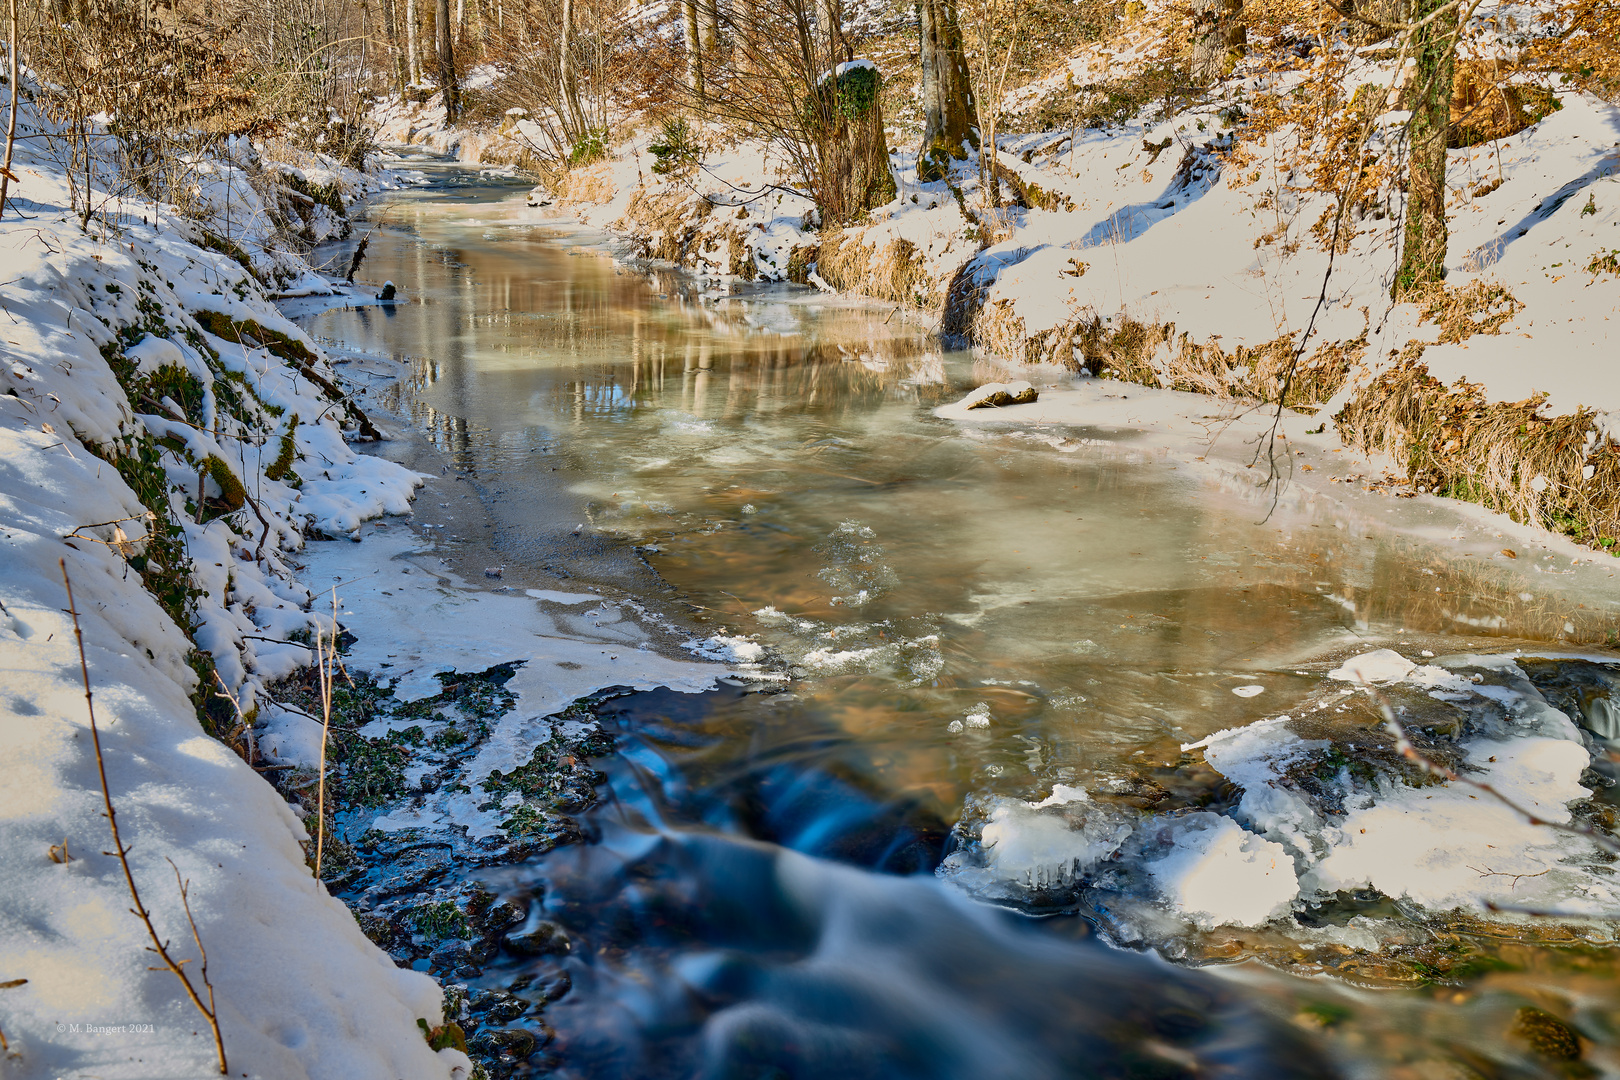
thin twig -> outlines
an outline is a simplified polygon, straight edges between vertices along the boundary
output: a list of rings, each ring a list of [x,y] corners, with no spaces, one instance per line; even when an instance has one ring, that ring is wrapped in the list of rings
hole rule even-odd
[[[168,970],[178,978],[191,1002],[208,1021],[212,1029],[221,1076],[229,1072],[220,1028],[213,1004],[213,990],[206,977],[206,957],[204,953],[202,972],[205,987],[209,992],[209,1005],[205,1006],[182,966],[186,961],[175,961],[169,953],[167,945],[158,935],[149,912],[142,903],[127,856],[129,849],[121,840],[109,788],[94,710],[85,646],[71,587],[71,583],[64,559],[59,559],[81,662],[81,671],[93,744],[106,813],[116,851],[103,854],[115,854],[119,861],[134,905],[130,910],[142,920],[152,943],[147,950],[157,954],[164,962],[164,967],[151,970]],[[184,885],[181,891],[188,919],[192,919]],[[193,920],[192,928],[200,953],[202,948]]]
[[[214,989],[208,976],[208,959],[193,915],[189,906],[189,879],[182,881],[178,868],[173,859],[165,857],[172,867],[182,900],[182,904],[200,957],[200,977],[208,992],[209,1006],[206,1014],[213,1023],[217,1046],[220,1054],[222,1076],[226,1071],[222,1042],[219,1041],[219,1027],[214,1019],[217,1014],[214,995]]]
[[[322,706],[322,736],[319,760],[317,803],[317,829],[315,863],[314,869],[317,880],[322,878],[325,822],[326,763],[332,700],[332,674],[337,646],[337,623],[338,605],[335,585],[332,590],[333,615],[332,620],[332,634],[328,649],[322,650],[322,629],[317,624],[315,636],[318,676]]]
[[[237,733],[241,733],[247,750],[245,760],[251,767],[257,755],[256,742],[252,733],[252,726],[245,716],[235,695],[231,693],[216,667],[213,671],[214,678],[221,691],[214,696],[227,700],[231,704],[239,722]],[[232,738],[236,737],[234,732]]]
[[[1344,190],[1337,193],[1335,218],[1329,244],[1328,258],[1321,286],[1306,327],[1285,371],[1279,387],[1275,411],[1266,434],[1262,437],[1249,466],[1255,466],[1264,451],[1274,489],[1271,505],[1262,523],[1266,523],[1277,510],[1282,494],[1282,478],[1276,467],[1276,444],[1279,429],[1293,381],[1319,317],[1327,302],[1327,294],[1334,270],[1344,218],[1359,170],[1352,167],[1347,173]],[[1354,151],[1357,164],[1362,160],[1362,154],[1372,133],[1374,116],[1370,108],[1363,122]],[[1399,77],[1411,39],[1403,37],[1396,59],[1394,79]],[[1288,459],[1290,476],[1293,468],[1293,459],[1291,455]]]

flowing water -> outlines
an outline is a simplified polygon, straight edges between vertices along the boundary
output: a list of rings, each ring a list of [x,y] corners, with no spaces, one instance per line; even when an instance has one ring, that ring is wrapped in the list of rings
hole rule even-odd
[[[1371,895],[1348,895],[1280,930],[1164,926],[1124,883],[1080,882],[1063,859],[995,875],[975,853],[976,830],[1000,808],[1041,801],[1062,784],[1112,797],[1119,813],[1229,808],[1234,790],[1180,746],[1320,699],[1328,657],[1385,644],[1446,655],[1541,641],[1566,615],[1412,538],[1365,530],[1327,504],[1266,515],[1264,498],[1124,431],[963,430],[931,414],[989,376],[967,353],[944,352],[902,314],[789,286],[722,286],[615,263],[598,239],[541,219],[511,186],[453,176],[377,204],[364,276],[395,281],[407,304],[326,312],[307,321],[318,338],[350,350],[352,379],[375,354],[409,362],[411,377],[381,402],[411,417],[474,487],[494,523],[487,541],[515,585],[569,589],[582,580],[672,615],[722,655],[756,662],[777,681],[695,695],[652,692],[610,700],[600,714],[618,741],[602,803],[584,821],[591,842],[489,875],[573,937],[568,957],[505,962],[488,985],[573,985],[545,1014],[558,1039],[538,1064],[570,1076],[1162,1076],[1377,1075],[1424,1077],[1567,1075],[1614,1066],[1612,1025],[1620,1024],[1613,955],[1602,933],[1462,927]],[[1529,1006],[1570,1018],[1588,1040],[1584,1062],[1560,1061],[1510,1033]],[[1349,925],[1377,926],[1401,945],[1345,968]]]

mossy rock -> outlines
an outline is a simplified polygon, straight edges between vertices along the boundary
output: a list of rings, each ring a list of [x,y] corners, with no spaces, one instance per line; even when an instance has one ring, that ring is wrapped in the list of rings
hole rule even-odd
[[[202,471],[220,488],[221,494],[217,502],[223,508],[222,513],[231,513],[241,509],[246,504],[246,492],[242,483],[224,460],[216,455],[209,455],[204,462]]]

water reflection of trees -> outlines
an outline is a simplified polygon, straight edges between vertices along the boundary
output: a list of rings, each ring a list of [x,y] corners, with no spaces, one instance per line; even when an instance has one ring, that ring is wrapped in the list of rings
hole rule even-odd
[[[740,297],[675,271],[624,267],[593,251],[506,239],[481,243],[463,232],[449,251],[422,243],[390,245],[373,258],[372,273],[385,275],[413,300],[383,331],[401,350],[414,357],[407,394],[418,399],[429,392],[447,408],[474,388],[553,410],[558,417],[617,416],[641,406],[676,407],[694,414],[717,417],[807,408],[834,412],[874,404],[896,391],[932,402],[944,383],[944,360],[926,336],[889,309],[806,302],[803,289],[745,286]],[[429,224],[439,209],[417,204],[414,224]],[[374,335],[376,317],[356,314]]]
[[[881,320],[828,315],[812,334],[783,333],[750,325],[744,305],[693,306],[670,313],[623,312],[614,327],[597,331],[571,319],[538,324],[529,346],[537,352],[572,361],[567,376],[548,385],[546,392],[556,413],[577,417],[615,414],[641,407],[677,408],[693,415],[716,418],[810,410],[835,412],[874,405],[896,391],[927,402],[943,396],[944,360],[920,335],[883,334]]]

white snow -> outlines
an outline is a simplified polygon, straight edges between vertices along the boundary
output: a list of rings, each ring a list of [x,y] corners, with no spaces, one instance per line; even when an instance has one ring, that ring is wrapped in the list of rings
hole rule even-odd
[[[29,111],[10,195],[21,210],[0,221],[0,298],[7,313],[0,376],[0,741],[7,747],[0,785],[0,923],[5,978],[28,981],[5,991],[6,1076],[195,1077],[216,1071],[209,1030],[169,972],[149,970],[148,942],[111,848],[58,559],[66,560],[81,618],[108,782],[140,895],[195,981],[201,974],[174,874],[187,880],[233,1076],[449,1080],[469,1073],[465,1054],[429,1050],[415,1021],[441,1022],[441,990],[429,977],[401,969],[363,936],[349,911],[313,879],[300,846],[305,829],[280,796],[228,747],[203,733],[188,695],[199,683],[187,659],[192,646],[126,560],[147,552],[153,526],[141,502],[103,455],[147,433],[173,436],[193,457],[165,449],[156,466],[168,479],[196,596],[196,639],[246,710],[255,708],[260,687],[308,660],[308,651],[286,637],[316,624],[288,563],[305,527],[342,528],[407,506],[415,477],[353,450],[328,401],[309,380],[265,350],[206,337],[189,312],[211,309],[311,343],[269,304],[260,285],[230,258],[193,246],[176,211],[123,195],[81,232],[59,167],[33,134],[45,126]],[[102,352],[147,375],[178,367],[201,385],[203,423],[180,422],[171,397],[163,415],[137,414]],[[246,146],[232,146],[237,158],[203,161],[202,213],[263,224]],[[254,496],[268,524],[245,510],[198,524],[183,505],[198,489],[197,457],[216,454]],[[253,229],[232,233],[267,279],[296,288],[309,269]],[[293,468],[306,480],[302,490],[264,476],[295,413]],[[228,396],[256,398],[265,408],[228,406]],[[52,861],[51,847],[65,847],[72,861]]]
[[[1482,793],[1449,783],[1431,788],[1399,788],[1348,814],[1336,832],[1342,838],[1308,876],[1312,885],[1327,891],[1371,886],[1393,897],[1413,901],[1432,909],[1471,908],[1487,897],[1503,903],[1555,903],[1560,910],[1612,910],[1617,891],[1604,879],[1591,877],[1565,861],[1579,854],[1584,841],[1528,822],[1519,814]],[[1471,748],[1470,761],[1485,771],[1475,776],[1524,809],[1553,822],[1568,822],[1570,815],[1565,803],[1591,794],[1577,782],[1591,757],[1578,742],[1544,738],[1531,738],[1509,742],[1482,741]]]
[[[1212,813],[1198,813],[1177,819],[1168,827],[1172,853],[1146,865],[1162,896],[1177,910],[1203,929],[1221,925],[1256,926],[1287,913],[1299,890],[1292,859],[1282,845],[1248,832],[1231,820]]]
[[[1349,658],[1340,666],[1328,674],[1330,678],[1359,683],[1384,683],[1397,681],[1404,678],[1417,667],[1414,663],[1393,650],[1385,648],[1371,651]]]

